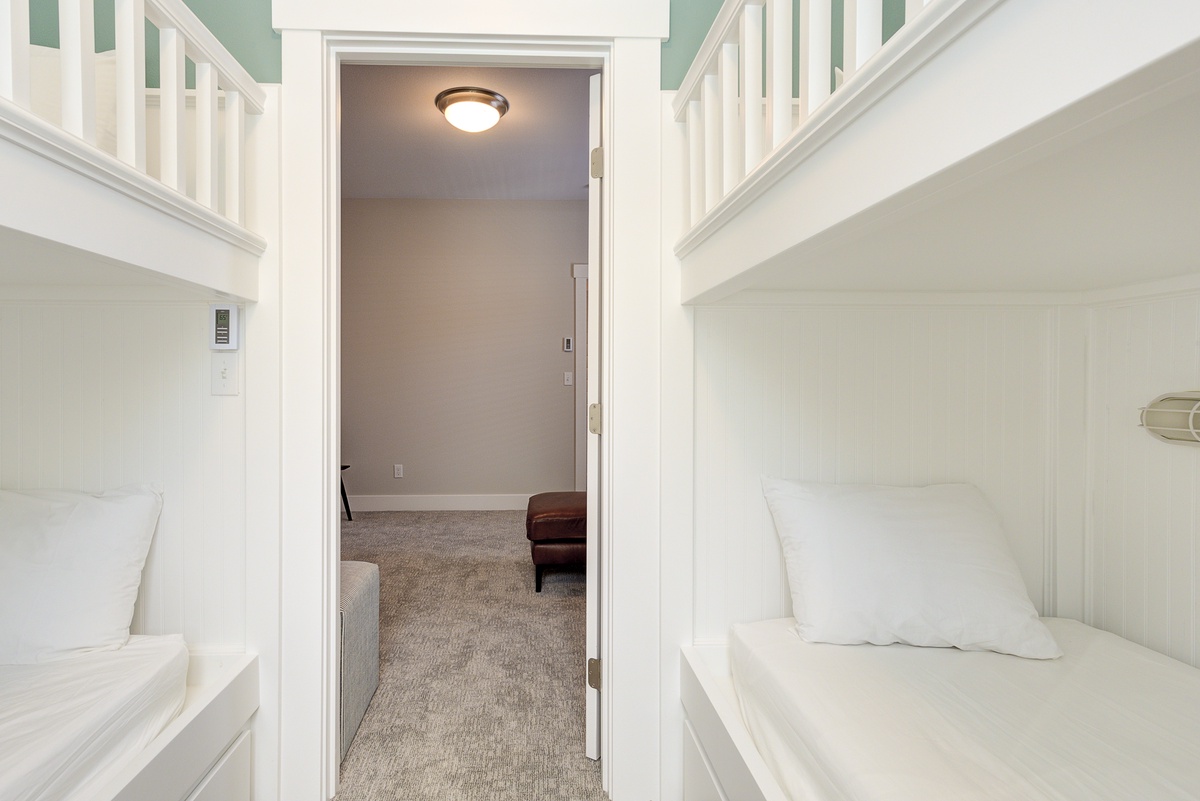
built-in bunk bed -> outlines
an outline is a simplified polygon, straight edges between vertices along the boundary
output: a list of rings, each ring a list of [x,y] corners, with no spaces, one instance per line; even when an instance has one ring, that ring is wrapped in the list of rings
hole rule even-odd
[[[672,102],[676,129],[665,138],[668,169],[684,177],[676,212],[683,303],[693,306],[695,471],[692,642],[681,653],[684,797],[692,800],[1194,797],[1200,790],[1198,587],[1200,447],[1157,440],[1139,427],[1139,409],[1167,392],[1200,404],[1200,27],[1200,8],[1189,2],[1079,4],[1065,0],[802,0],[728,1]],[[961,602],[929,591],[978,591],[999,574],[1017,617],[1059,646],[1026,653],[952,633],[913,632]],[[966,530],[980,549],[968,562],[989,565],[986,579],[946,556]],[[970,499],[913,502],[907,492],[967,493]],[[933,544],[926,553],[887,549],[899,542]],[[864,614],[875,628],[849,625],[846,610]],[[985,595],[974,608],[995,609],[996,595]]]
[[[31,44],[30,0],[0,0],[0,367],[0,488],[3,492],[4,553],[30,570],[8,577],[30,594],[5,601],[0,689],[0,742],[6,743],[0,797],[9,798],[249,800],[253,784],[253,718],[259,706],[259,666],[248,644],[247,569],[244,366],[226,342],[212,342],[213,303],[233,310],[233,344],[239,339],[236,310],[255,300],[265,239],[254,231],[255,141],[268,96],[180,0],[60,1],[56,48]],[[115,31],[115,40],[97,53],[96,28]],[[131,523],[117,507],[141,503],[143,515]],[[148,66],[159,85],[147,88]]]

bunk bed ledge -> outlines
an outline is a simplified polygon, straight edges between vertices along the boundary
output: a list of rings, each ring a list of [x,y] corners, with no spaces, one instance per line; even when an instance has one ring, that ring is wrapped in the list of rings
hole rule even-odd
[[[982,205],[998,180],[1024,181],[1029,199],[1039,200],[1041,168],[1086,143],[1101,148],[1126,138],[1121,126],[1176,109],[1200,108],[1200,5],[1171,2],[1148,22],[1143,10],[1111,3],[1083,18],[1070,3],[1005,0],[976,18],[948,16],[941,25],[922,27],[905,39],[903,28],[875,57],[898,73],[860,71],[682,237],[675,249],[683,268],[681,301],[694,304],[714,303],[743,290],[856,291],[879,288],[891,291],[1046,291],[1099,288],[1187,273],[1186,246],[1156,260],[1160,274],[1147,275],[1145,258],[1130,259],[1107,274],[1092,274],[1092,286],[1079,285],[1079,274],[1060,274],[1069,265],[1020,258],[1024,215],[1020,203],[1008,217],[996,217],[985,238],[969,239],[936,224],[947,210],[968,201]],[[1163,190],[1161,179],[1184,183],[1197,171],[1200,159],[1183,150],[1180,164],[1121,193],[1086,192],[1064,209],[1051,235],[1064,244],[1107,232],[1129,252],[1158,253],[1162,241],[1151,232],[1126,237],[1132,219],[1155,219],[1149,212],[1130,217],[1129,209],[1153,209],[1172,219],[1195,211],[1173,201],[1180,193]],[[973,245],[1007,268],[962,272],[963,250]],[[1107,174],[1079,160],[1079,179],[1101,184]],[[876,247],[870,254],[856,247],[866,242],[903,242],[907,249]],[[1106,225],[1080,207],[1089,203],[1121,224]],[[910,229],[929,234],[916,244],[904,238]],[[1005,199],[1022,191],[1014,184]]]
[[[165,279],[205,289],[214,294],[251,301],[257,299],[257,266],[267,242],[261,236],[215,212],[0,97],[0,162],[9,184],[22,190],[0,196],[0,228],[65,247],[48,250],[47,261],[62,267],[65,254],[73,250],[122,264],[144,272],[150,281]],[[37,284],[37,263],[20,266],[28,272],[19,282]]]
[[[742,801],[787,801],[787,797],[759,753],[744,723],[730,674],[728,647],[723,644],[708,646],[686,646],[682,648],[680,666],[681,698],[685,713],[684,738],[684,797],[698,801],[722,801],[727,798]]]
[[[258,656],[251,654],[193,654],[189,665],[187,694],[183,710],[144,750],[107,780],[91,799],[95,801],[141,801],[152,798],[162,801],[183,801],[200,783],[218,785],[229,772],[243,771],[248,782],[249,741],[247,733],[250,720],[259,704]]]

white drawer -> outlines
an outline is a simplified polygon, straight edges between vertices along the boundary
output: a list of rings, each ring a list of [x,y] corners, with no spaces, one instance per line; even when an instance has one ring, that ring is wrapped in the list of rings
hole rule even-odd
[[[685,801],[728,801],[714,773],[689,721],[685,719],[683,735],[683,787]]]
[[[251,735],[249,731],[244,731],[229,747],[188,798],[187,801],[251,801],[252,793],[252,750]]]

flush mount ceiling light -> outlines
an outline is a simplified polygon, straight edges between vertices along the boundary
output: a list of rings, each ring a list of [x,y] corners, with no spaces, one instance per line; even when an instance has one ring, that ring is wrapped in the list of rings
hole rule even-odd
[[[463,131],[472,132],[480,132],[492,128],[509,109],[509,104],[506,98],[493,91],[477,87],[456,87],[440,92],[435,99],[436,106],[444,115],[449,123]]]

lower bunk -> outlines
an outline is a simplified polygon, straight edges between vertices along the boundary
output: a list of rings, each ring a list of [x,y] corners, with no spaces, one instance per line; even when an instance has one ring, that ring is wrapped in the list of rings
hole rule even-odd
[[[252,655],[191,655],[179,636],[133,636],[124,647],[44,664],[0,666],[0,798],[4,801],[66,800],[75,801],[249,801],[251,784],[250,720],[258,705],[257,658]]]
[[[1057,660],[1030,660],[1003,654],[905,646],[806,644],[797,634],[791,618],[735,626],[730,646],[683,648],[681,681],[685,720],[685,797],[691,801],[842,801],[903,801],[1020,799],[1028,801],[1152,798],[1159,801],[1200,798],[1200,671],[1108,633],[1066,619],[1045,620],[1065,655]]]

